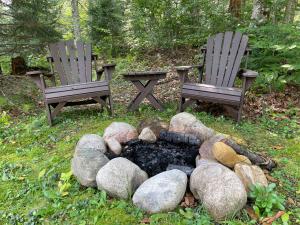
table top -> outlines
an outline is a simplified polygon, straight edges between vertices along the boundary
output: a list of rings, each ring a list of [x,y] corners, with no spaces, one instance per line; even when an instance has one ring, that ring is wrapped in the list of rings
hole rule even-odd
[[[162,79],[166,77],[167,71],[146,71],[144,72],[132,72],[124,73],[122,74],[125,80],[147,80]]]

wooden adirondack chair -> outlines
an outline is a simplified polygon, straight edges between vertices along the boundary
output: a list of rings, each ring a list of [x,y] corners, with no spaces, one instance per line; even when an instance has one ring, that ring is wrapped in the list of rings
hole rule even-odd
[[[258,76],[257,72],[244,69],[243,71],[240,68],[243,56],[246,55],[246,67],[247,65],[247,59],[250,51],[247,47],[248,43],[248,37],[238,32],[227,32],[225,33],[220,33],[209,38],[206,45],[201,50],[204,55],[204,59],[202,65],[176,67],[178,73],[181,81],[181,96],[179,108],[179,111],[183,111],[188,106],[195,101],[205,101],[219,103],[226,105],[230,112],[237,121],[240,121],[242,112],[242,108],[245,92],[250,86],[254,79]],[[199,72],[199,83],[193,83],[189,81],[188,74],[189,70],[193,68],[198,68]],[[233,87],[237,75],[239,75],[243,80],[242,88]],[[204,68],[205,70],[205,74],[203,74]]]
[[[51,73],[46,73],[42,71],[33,71],[27,73],[43,91],[44,100],[49,124],[52,125],[53,120],[61,110],[63,107],[68,106],[99,103],[101,105],[106,106],[112,115],[112,99],[109,84],[116,64],[107,64],[98,69],[96,61],[98,56],[92,54],[91,44],[87,44],[80,41],[68,40],[55,43],[49,45],[50,54],[51,56],[47,58],[50,65]],[[93,82],[92,73],[92,60],[94,62],[97,78]],[[45,76],[50,78],[54,87],[47,87],[44,78]],[[57,72],[60,82],[59,86],[55,86],[55,75]],[[103,72],[105,76],[104,80],[100,80]]]

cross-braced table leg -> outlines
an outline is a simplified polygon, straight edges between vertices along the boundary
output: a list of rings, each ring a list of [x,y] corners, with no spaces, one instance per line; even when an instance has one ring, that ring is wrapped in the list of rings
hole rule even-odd
[[[145,84],[147,85],[143,85],[140,81],[132,81],[132,82],[136,87],[139,91],[138,95],[133,100],[128,107],[128,110],[133,111],[137,109],[139,105],[143,100],[143,99],[147,98],[149,101],[156,109],[163,110],[162,104],[153,96],[152,92],[155,85],[157,84],[158,80],[150,80]]]

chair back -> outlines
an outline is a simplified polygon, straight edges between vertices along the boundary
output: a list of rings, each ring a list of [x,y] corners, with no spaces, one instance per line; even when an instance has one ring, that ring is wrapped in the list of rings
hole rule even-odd
[[[77,83],[86,83],[92,81],[92,55],[91,44],[84,43],[81,41],[67,40],[69,41],[62,41],[55,43],[50,44],[49,47],[51,57],[50,57],[54,65],[54,70],[58,73],[62,85],[65,85]]]
[[[218,86],[229,87],[233,87],[235,79],[239,70],[242,58],[245,54],[248,43],[248,36],[245,35],[239,32],[226,32],[224,33],[219,33],[214,36],[210,37],[207,42],[206,48],[205,63],[205,79],[204,83],[213,85]]]

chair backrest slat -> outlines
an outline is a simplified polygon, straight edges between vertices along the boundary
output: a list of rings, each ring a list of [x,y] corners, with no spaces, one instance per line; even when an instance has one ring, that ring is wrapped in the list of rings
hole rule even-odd
[[[86,58],[85,62],[86,72],[86,76],[87,82],[91,82],[92,78],[92,60],[91,58],[92,54],[91,45],[85,45],[85,56]]]
[[[213,52],[213,46],[214,42],[213,38],[209,38],[207,42],[207,49],[205,63],[206,61],[206,68],[205,66],[206,72],[206,76],[205,80],[208,85],[210,82],[211,75],[212,71]]]
[[[229,50],[230,50],[233,33],[234,32],[226,32],[224,36],[223,46],[222,51],[222,53],[220,61],[219,69],[217,77],[218,77],[217,84],[217,86],[222,86],[223,81],[227,63],[228,61]]]
[[[92,80],[92,50],[90,44],[86,44],[81,41],[74,42],[74,40],[67,41],[63,41],[49,45],[49,49],[54,62],[54,67],[59,75],[62,85],[91,82]]]
[[[213,57],[212,72],[211,76],[210,83],[216,83],[219,67],[220,58],[221,54],[222,43],[223,39],[223,33],[220,33],[216,35],[214,39],[214,46]]]
[[[68,40],[70,41],[66,41],[67,49],[68,47],[70,61],[72,74],[79,74],[78,68],[78,64],[77,59],[78,58],[76,52],[76,48],[73,40]],[[73,80],[75,84],[76,83],[80,82],[79,77],[80,76],[73,76]]]
[[[242,58],[245,53],[248,42],[248,36],[244,35],[239,32],[234,33],[232,32],[228,32],[224,33],[220,33],[208,39],[206,47],[206,55],[205,62],[206,60],[205,71],[205,83],[215,85],[217,86],[232,87],[239,68],[241,63]]]
[[[235,77],[233,74],[237,74],[241,63],[241,61],[243,57],[247,47],[248,43],[248,37],[244,35],[241,40],[238,53],[235,60],[235,63],[232,70],[231,74],[232,74],[227,85],[227,86],[232,87],[234,83]]]
[[[67,85],[68,83],[67,79],[66,78],[65,72],[62,65],[59,53],[58,45],[56,44],[50,44],[49,47],[50,52],[54,62],[54,66],[59,75],[60,79],[62,85]]]
[[[69,57],[67,57],[66,46],[64,41],[61,41],[57,43],[61,60],[62,64],[65,74],[68,84],[72,84],[73,82],[71,70],[70,64],[68,60]]]

